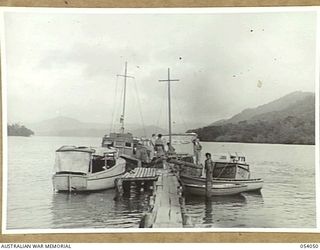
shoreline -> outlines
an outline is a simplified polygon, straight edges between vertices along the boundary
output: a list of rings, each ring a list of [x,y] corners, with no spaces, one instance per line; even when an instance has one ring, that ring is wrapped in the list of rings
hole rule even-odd
[[[228,143],[255,144],[261,144],[280,145],[287,145],[306,146],[316,146],[316,144],[303,144],[287,143],[269,142],[250,142],[232,141],[217,141],[203,140],[199,141],[202,142],[221,143]],[[12,135],[8,135],[8,137],[22,137],[26,138],[37,137],[50,137],[73,138],[100,138],[100,136],[75,136],[69,135],[71,136],[47,135],[36,135],[26,136]]]

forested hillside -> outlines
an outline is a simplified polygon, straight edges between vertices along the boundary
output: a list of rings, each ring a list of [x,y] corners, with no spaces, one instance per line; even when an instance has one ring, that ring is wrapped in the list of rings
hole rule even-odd
[[[295,92],[268,104],[258,107],[247,112],[242,112],[228,120],[223,120],[206,127],[190,130],[187,132],[196,132],[202,141],[238,142],[263,143],[298,144],[315,144],[315,97],[314,93],[302,92]],[[242,120],[238,117],[247,117],[247,119]],[[285,102],[288,100],[289,104]]]

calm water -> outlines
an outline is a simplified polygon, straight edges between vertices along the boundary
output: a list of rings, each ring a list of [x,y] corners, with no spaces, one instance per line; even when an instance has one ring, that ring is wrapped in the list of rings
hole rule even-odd
[[[218,227],[227,228],[231,227],[274,228],[309,228],[316,227],[315,176],[315,146],[290,145],[251,144],[233,143],[202,143],[203,147],[203,153],[208,152],[243,152],[246,156],[246,160],[250,164],[251,174],[251,178],[263,178],[265,183],[260,195],[246,194],[235,197],[218,197],[206,202],[204,198],[191,197],[187,197],[186,201],[188,213],[193,217],[193,220],[197,227]]]
[[[114,190],[85,194],[73,194],[55,193],[52,189],[52,179],[55,150],[62,145],[100,145],[100,138],[41,137],[24,138],[20,137],[9,137],[8,153],[9,157],[8,176],[8,194],[7,229],[83,228],[119,228],[138,227],[141,216],[148,208],[149,194],[133,191],[130,196],[118,201],[114,200],[115,194]],[[224,143],[203,143],[203,152],[232,152],[236,151],[245,153],[250,164],[253,177],[259,177],[264,178],[265,182],[261,195],[243,195],[235,197],[217,198],[206,201],[202,198],[192,197],[186,197],[186,205],[188,213],[192,218],[197,227],[257,227],[280,228],[310,228],[315,227],[315,184],[314,163],[315,146],[306,146]]]

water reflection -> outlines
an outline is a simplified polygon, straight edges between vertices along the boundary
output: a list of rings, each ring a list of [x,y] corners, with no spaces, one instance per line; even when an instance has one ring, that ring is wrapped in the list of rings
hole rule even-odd
[[[198,196],[186,196],[186,206],[187,212],[192,218],[193,223],[198,227],[221,227],[225,228],[238,227],[248,227],[251,222],[246,220],[250,214],[243,212],[245,211],[249,211],[252,209],[261,209],[264,204],[263,197],[261,193],[241,193],[243,194],[232,196],[214,196],[209,198]]]
[[[191,204],[195,205],[205,203],[214,204],[212,205],[220,204],[241,203],[245,203],[246,201],[246,197],[241,194],[237,195],[227,196],[213,196],[208,198],[203,196],[188,195],[185,197],[186,201],[187,204]]]
[[[212,197],[209,197],[205,199],[205,215],[204,220],[203,218],[205,224],[212,224],[213,222],[213,215],[212,217],[213,210],[212,201]]]
[[[214,196],[209,198],[198,196],[186,196],[186,206],[187,212],[192,218],[193,223],[198,227],[219,227],[218,222],[227,220],[230,218],[230,214],[231,210],[237,210],[237,209],[245,206],[247,202],[246,197],[240,194],[241,195],[229,196]]]
[[[149,202],[150,192],[142,192],[137,189],[133,189],[129,196],[125,196],[120,199],[115,199],[115,190],[108,190],[90,193],[53,193],[51,211],[53,217],[53,221],[52,225],[56,228],[111,228],[116,227],[120,228],[137,227],[144,212],[148,210],[149,206]]]
[[[264,203],[263,195],[262,195],[261,191],[257,192],[251,192],[243,193],[244,197],[245,196],[248,203],[250,202],[252,204],[259,205],[263,205]]]

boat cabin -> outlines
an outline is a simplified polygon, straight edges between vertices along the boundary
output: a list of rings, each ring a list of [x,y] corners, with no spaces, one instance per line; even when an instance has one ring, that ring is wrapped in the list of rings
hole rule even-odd
[[[54,165],[56,175],[57,174],[65,174],[69,173],[82,175],[90,173],[95,173],[103,171],[113,167],[116,163],[118,157],[118,153],[116,149],[103,148],[99,148],[68,146],[63,146],[56,151],[55,167]]]
[[[134,139],[131,133],[110,133],[109,135],[105,135],[102,140],[102,147],[107,148],[113,147],[118,149],[121,156],[122,155],[126,155],[133,156],[137,144],[137,140]]]
[[[213,155],[212,157],[213,161],[220,162],[229,162],[246,164],[246,159],[244,155],[244,154],[237,152],[233,152],[235,153],[224,153],[217,155]]]

